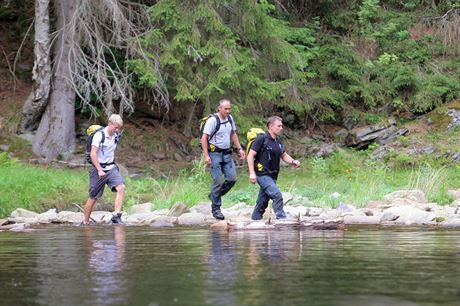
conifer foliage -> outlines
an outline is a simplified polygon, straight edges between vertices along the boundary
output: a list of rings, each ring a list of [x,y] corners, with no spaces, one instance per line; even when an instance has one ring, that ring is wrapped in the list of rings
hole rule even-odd
[[[176,101],[191,102],[199,101],[209,110],[221,96],[229,96],[246,110],[270,110],[274,103],[306,110],[310,107],[306,99],[301,85],[308,81],[309,74],[307,68],[316,51],[312,43],[315,39],[314,30],[307,28],[292,28],[284,21],[276,17],[276,7],[265,0],[260,1],[244,0],[196,0],[192,1],[162,0],[150,8],[150,14],[155,29],[149,33],[145,43],[155,45],[159,50],[161,67],[171,95]],[[149,73],[141,69],[136,69],[141,79]]]

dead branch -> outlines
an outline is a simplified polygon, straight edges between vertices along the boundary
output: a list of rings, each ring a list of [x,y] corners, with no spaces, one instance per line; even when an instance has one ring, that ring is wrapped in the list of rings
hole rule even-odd
[[[120,0],[106,0],[102,1],[80,0],[75,13],[63,31],[71,31],[72,42],[69,53],[73,60],[71,69],[72,73],[70,83],[76,89],[76,93],[83,102],[83,106],[89,108],[94,114],[97,106],[93,103],[95,99],[108,115],[114,112],[112,101],[117,99],[120,103],[120,111],[130,113],[134,112],[134,105],[133,98],[136,92],[132,86],[133,73],[126,70],[126,62],[135,59],[142,59],[154,73],[158,81],[156,85],[152,90],[158,105],[168,109],[170,105],[168,93],[161,74],[158,57],[149,53],[141,44],[142,36],[152,28],[146,6],[128,1]],[[122,66],[121,62],[125,62]]]

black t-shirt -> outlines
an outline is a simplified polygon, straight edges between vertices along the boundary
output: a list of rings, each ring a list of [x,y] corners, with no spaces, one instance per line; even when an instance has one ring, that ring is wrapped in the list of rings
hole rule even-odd
[[[265,134],[259,134],[252,144],[251,149],[257,152],[254,163],[254,167],[256,175],[260,176],[265,175],[270,175],[272,178],[277,179],[279,171],[280,159],[282,155],[285,151],[285,147],[279,138],[273,139],[267,131]]]

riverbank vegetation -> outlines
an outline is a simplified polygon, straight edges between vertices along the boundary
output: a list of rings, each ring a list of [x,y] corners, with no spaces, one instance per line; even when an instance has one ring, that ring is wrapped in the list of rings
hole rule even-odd
[[[414,165],[406,157],[395,157],[391,163],[374,160],[369,157],[373,147],[365,151],[358,152],[348,149],[340,150],[328,158],[313,157],[302,160],[302,168],[297,170],[283,167],[279,180],[279,186],[283,192],[290,192],[294,197],[303,198],[302,204],[329,207],[335,207],[342,202],[364,208],[371,200],[381,200],[383,196],[393,191],[403,189],[419,189],[424,191],[430,201],[448,205],[452,201],[447,194],[447,189],[457,189],[460,184],[460,172],[458,167],[449,166],[441,161],[421,161]],[[20,207],[39,212],[52,208],[77,210],[71,203],[83,205],[87,197],[87,170],[56,169],[51,167],[34,166],[11,159],[4,153],[0,155],[0,189],[2,193],[0,200],[0,217],[8,216],[14,209]],[[196,161],[192,169],[185,169],[174,175],[160,179],[149,177],[126,179],[127,190],[124,210],[135,204],[151,202],[155,209],[168,208],[176,202],[182,202],[190,206],[203,202],[208,203],[207,195],[209,191],[210,177],[202,162]],[[257,186],[250,184],[247,178],[247,170],[245,166],[239,169],[239,180],[230,193],[223,198],[224,208],[242,202],[253,205],[258,193]],[[105,209],[112,210],[114,195],[106,189],[105,193],[100,202]]]
[[[294,138],[310,138],[307,142],[297,143],[304,150],[315,141],[335,142],[338,131],[383,122],[392,116],[399,127],[436,109],[442,117],[447,111],[446,104],[460,99],[460,67],[459,54],[460,0],[433,1],[429,0],[275,1],[228,0],[212,1],[147,0],[139,1],[147,6],[135,6],[149,15],[150,20],[132,20],[149,28],[131,40],[114,35],[117,22],[109,14],[103,18],[91,18],[110,32],[102,36],[110,41],[109,48],[98,55],[111,54],[110,59],[101,66],[109,76],[103,86],[93,78],[94,74],[83,69],[80,84],[96,85],[101,90],[121,89],[111,78],[113,69],[127,73],[123,79],[130,89],[129,107],[123,107],[118,94],[103,96],[91,91],[92,86],[83,86],[90,91],[82,95],[78,88],[54,96],[58,106],[63,100],[72,102],[67,114],[76,114],[75,120],[60,120],[64,117],[57,108],[47,112],[58,118],[45,124],[60,122],[68,126],[67,130],[57,127],[41,129],[56,132],[52,145],[39,145],[44,151],[53,146],[66,149],[56,153],[57,159],[71,158],[81,146],[74,136],[96,121],[102,124],[109,113],[120,111],[133,130],[127,129],[120,147],[133,165],[142,172],[141,178],[127,178],[126,208],[134,204],[152,202],[155,208],[166,208],[179,200],[190,206],[207,200],[210,178],[201,162],[186,159],[197,159],[196,142],[198,120],[213,110],[220,98],[230,98],[242,141],[249,127],[264,126],[265,117],[275,114],[283,116],[290,144]],[[460,186],[456,163],[457,129],[446,131],[447,124],[437,131],[430,131],[423,142],[434,144],[427,155],[395,149],[390,144],[384,157],[374,156],[375,143],[361,151],[343,147],[328,157],[295,154],[304,163],[300,170],[283,169],[279,182],[282,189],[319,205],[335,206],[342,202],[362,206],[394,190],[409,188],[422,189],[432,201],[444,204],[451,202],[445,190]],[[28,22],[33,19],[34,1],[11,0],[0,4],[0,36],[4,57],[0,57],[0,138],[4,153],[0,155],[0,216],[7,216],[16,206],[41,211],[52,207],[67,208],[74,203],[83,204],[87,194],[87,175],[85,170],[71,170],[51,165],[34,165],[24,162],[33,158],[32,149],[20,150],[20,160],[15,160],[16,133],[22,130],[20,110],[23,102],[15,94],[25,99],[32,90],[33,30]],[[243,201],[250,204],[256,199],[257,187],[247,183],[246,168],[241,167],[237,185],[225,198],[224,207]],[[176,152],[180,153],[176,159],[188,164],[168,173],[149,171],[149,163],[173,159]],[[125,42],[134,42],[144,56],[124,56]],[[97,6],[99,2],[65,0],[71,9],[83,4]],[[94,40],[77,47],[90,57]],[[400,148],[410,149],[413,144],[409,138],[399,137]],[[31,136],[37,128],[42,114],[36,113],[37,122],[29,125]],[[113,195],[107,191],[101,203],[113,203]],[[129,5],[122,10],[101,10],[106,12],[131,13]],[[430,129],[438,123],[437,118],[428,118],[434,123]],[[103,4],[108,5],[119,3],[115,0]],[[52,16],[52,22],[64,16]],[[68,144],[58,143],[67,138]],[[52,31],[59,25],[52,23]],[[57,90],[58,86],[44,87]],[[78,12],[94,12],[89,9]]]

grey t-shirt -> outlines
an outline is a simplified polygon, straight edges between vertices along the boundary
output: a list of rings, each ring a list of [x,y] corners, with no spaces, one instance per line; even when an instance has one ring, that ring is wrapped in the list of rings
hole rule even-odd
[[[230,136],[232,131],[236,132],[236,126],[232,116],[230,114],[232,124],[230,124],[228,117],[224,119],[220,118],[221,125],[219,129],[211,139],[207,139],[209,143],[212,144],[221,149],[229,149],[231,146],[230,140],[231,142]],[[206,123],[204,128],[203,133],[211,136],[214,132],[216,128],[217,122],[216,118],[213,116],[208,119]]]

